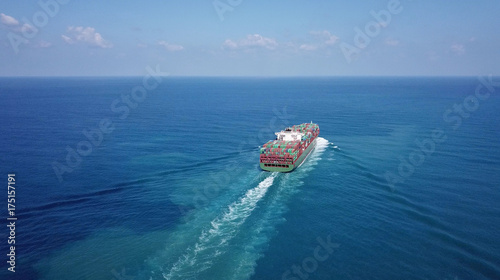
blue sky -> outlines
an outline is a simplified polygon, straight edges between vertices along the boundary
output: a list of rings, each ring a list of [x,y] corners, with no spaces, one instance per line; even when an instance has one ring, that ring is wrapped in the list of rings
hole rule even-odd
[[[322,0],[315,1],[281,0],[270,1],[248,0],[102,1],[93,0],[85,1],[68,0],[12,1],[2,0],[0,4],[0,76],[104,76],[143,75],[147,66],[159,65],[162,70],[176,76],[368,76],[403,75],[407,76],[464,75],[500,75],[500,16],[500,0],[461,1],[401,0],[352,1]]]

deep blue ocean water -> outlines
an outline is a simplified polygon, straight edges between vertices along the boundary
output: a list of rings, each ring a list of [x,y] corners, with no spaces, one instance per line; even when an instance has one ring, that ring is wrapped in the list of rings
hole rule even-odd
[[[5,225],[7,216],[7,174],[16,173],[16,273],[7,272],[7,227],[0,232],[0,279],[290,279],[500,279],[500,87],[482,87],[475,97],[480,80],[473,78],[163,78],[159,87],[134,100],[130,92],[142,83],[142,78],[0,78],[0,177],[5,188],[0,200]],[[258,169],[259,146],[274,137],[274,132],[287,126],[311,121],[318,123],[321,131],[316,150],[300,168],[289,174],[266,173]],[[97,132],[102,122],[107,133]]]

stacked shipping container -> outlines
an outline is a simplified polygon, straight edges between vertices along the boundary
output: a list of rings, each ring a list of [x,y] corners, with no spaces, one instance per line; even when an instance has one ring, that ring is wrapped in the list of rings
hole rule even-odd
[[[283,164],[281,165],[290,164],[295,164],[302,154],[312,142],[319,134],[319,127],[317,124],[309,123],[303,123],[305,124],[295,125],[290,128],[292,130],[303,134],[301,140],[302,141],[286,141],[272,140],[263,145],[260,151],[260,163]]]

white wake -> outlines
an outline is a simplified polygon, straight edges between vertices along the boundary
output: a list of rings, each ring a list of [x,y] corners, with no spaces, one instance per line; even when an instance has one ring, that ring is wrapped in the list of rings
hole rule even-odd
[[[257,261],[261,256],[262,246],[268,243],[277,225],[286,211],[288,201],[291,195],[299,191],[304,179],[320,160],[322,155],[330,144],[326,139],[318,137],[316,147],[304,164],[291,173],[280,175],[279,185],[277,190],[263,209],[262,215],[256,223],[248,227],[242,225],[251,216],[258,204],[264,197],[277,178],[278,173],[273,173],[228,206],[224,212],[210,222],[209,228],[202,231],[195,244],[190,246],[171,266],[162,273],[164,279],[198,279],[203,272],[215,266],[226,272],[218,276],[221,279],[247,279],[253,274]],[[248,238],[243,244],[237,245],[244,250],[237,250],[230,241],[238,235],[242,234]]]
[[[211,221],[211,228],[202,232],[198,239],[197,243],[192,247],[188,248],[187,252],[182,256],[178,260],[172,267],[169,272],[162,274],[166,280],[179,278],[184,279],[188,277],[194,277],[199,273],[211,267],[214,258],[223,253],[228,241],[232,239],[237,233],[240,227],[250,215],[255,208],[259,200],[263,198],[269,188],[273,183],[277,173],[272,173],[269,177],[259,183],[257,187],[249,190],[238,201],[231,203],[225,213]]]
[[[245,246],[245,250],[241,250],[238,254],[233,255],[234,262],[232,264],[231,279],[249,279],[254,272],[257,265],[257,261],[263,256],[261,252],[264,247],[270,240],[276,231],[275,229],[278,224],[285,221],[283,216],[287,210],[289,200],[295,194],[300,191],[300,186],[304,184],[303,180],[319,162],[324,152],[330,144],[328,140],[318,137],[316,146],[314,150],[299,168],[292,173],[284,174],[280,179],[277,191],[274,195],[269,198],[270,201],[265,209],[262,217],[251,227],[252,229],[248,234],[251,238]]]

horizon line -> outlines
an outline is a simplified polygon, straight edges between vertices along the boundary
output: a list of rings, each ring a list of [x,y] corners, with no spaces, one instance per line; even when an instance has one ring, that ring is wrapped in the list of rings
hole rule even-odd
[[[474,78],[480,76],[489,76],[500,77],[500,74],[479,74],[477,75],[274,75],[270,76],[248,75],[172,75],[163,75],[160,77],[179,78]],[[143,75],[11,75],[0,75],[0,78],[140,78],[145,76]]]

